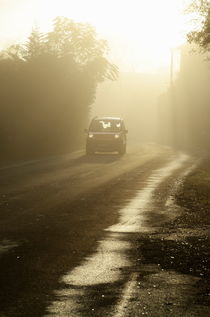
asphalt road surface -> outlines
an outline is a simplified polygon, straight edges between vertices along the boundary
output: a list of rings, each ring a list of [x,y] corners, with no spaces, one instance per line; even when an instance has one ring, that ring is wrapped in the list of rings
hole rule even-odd
[[[206,307],[197,303],[194,299],[196,295],[195,285],[198,278],[164,269],[151,258],[146,261],[142,250],[145,237],[151,239],[159,235],[163,224],[178,216],[181,210],[174,202],[174,195],[183,178],[195,165],[195,160],[183,153],[177,153],[166,147],[150,144],[130,146],[126,155],[122,156],[115,154],[100,154],[88,157],[84,155],[84,151],[79,151],[68,155],[4,166],[0,167],[0,207],[1,211],[0,222],[0,317],[11,316],[33,317],[50,316],[68,317],[97,316],[123,317],[132,316],[207,316]],[[173,240],[175,236],[165,236],[161,239]],[[173,254],[170,259],[173,263]]]

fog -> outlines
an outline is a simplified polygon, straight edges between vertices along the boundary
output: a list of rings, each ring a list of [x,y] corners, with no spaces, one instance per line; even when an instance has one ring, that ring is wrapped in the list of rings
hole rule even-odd
[[[155,143],[171,146],[179,150],[190,151],[205,151],[209,150],[210,93],[209,89],[210,71],[209,61],[205,60],[206,55],[193,51],[194,47],[185,44],[179,47],[179,67],[173,63],[153,72],[133,71],[125,72],[108,54],[108,43],[103,39],[99,38],[95,28],[86,23],[78,23],[68,18],[58,16],[54,21],[53,28],[49,32],[43,33],[35,26],[25,42],[10,46],[0,52],[0,122],[1,160],[23,159],[68,153],[79,148],[84,150],[86,136],[83,129],[88,128],[90,120],[96,116],[115,116],[124,118],[128,132],[128,142]]]
[[[119,78],[116,82],[106,82],[100,85],[97,90],[96,99],[91,112],[91,117],[99,115],[122,116],[125,120],[126,125],[129,132],[129,140],[141,142],[153,142],[173,147],[179,150],[201,153],[209,151],[210,147],[209,143],[210,127],[210,92],[209,88],[210,76],[210,65],[206,55],[200,52],[197,47],[187,44],[179,48],[180,52],[180,63],[178,72],[175,71],[175,65],[173,65],[172,72],[172,80],[170,83],[170,74],[166,72],[161,72],[155,75],[136,73],[120,73]]]
[[[209,88],[210,76],[210,66],[206,55],[199,53],[198,48],[188,44],[180,47],[180,65],[178,74],[173,70],[173,78],[171,83],[169,74],[164,72],[157,75],[153,75],[133,73],[121,73],[117,82],[106,82],[100,85],[92,111],[92,116],[103,115],[119,115],[124,118],[129,132],[129,136],[130,140],[142,142],[153,142],[174,147],[181,150],[202,152],[209,151],[210,119],[210,92]]]
[[[190,45],[184,45],[181,49],[181,59],[180,70],[176,79],[172,84],[172,86],[159,97],[159,127],[161,135],[161,143],[170,144],[179,149],[202,152],[209,151],[210,115],[210,92],[209,88],[210,76],[210,67],[207,55],[199,53],[198,48]]]
[[[92,109],[91,116],[121,116],[125,121],[126,126],[129,132],[128,136],[130,141],[149,142],[157,142],[159,139],[159,134],[158,127],[159,129],[158,116],[158,107],[157,103],[159,95],[164,91],[164,86],[166,89],[166,76],[162,74],[158,75],[135,73],[120,73],[117,81],[113,82],[106,82],[100,85],[97,90],[96,99]]]

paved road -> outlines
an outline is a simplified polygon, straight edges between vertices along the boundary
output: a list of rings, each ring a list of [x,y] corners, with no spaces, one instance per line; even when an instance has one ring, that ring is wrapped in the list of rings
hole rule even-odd
[[[145,145],[131,146],[125,156],[111,155],[98,155],[86,158],[81,150],[69,155],[0,167],[1,214],[0,231],[0,270],[1,274],[0,303],[0,316],[20,316],[29,317],[52,316],[72,317],[83,316],[107,316],[120,317],[148,315],[153,316],[192,316],[192,312],[205,313],[205,308],[193,306],[192,310],[187,310],[188,302],[193,296],[193,288],[197,280],[171,271],[164,271],[158,264],[144,263],[140,245],[146,236],[158,235],[163,224],[177,216],[181,212],[173,201],[174,194],[184,176],[193,167],[194,161],[184,154],[175,153],[170,149],[149,144]],[[172,302],[178,304],[172,306]]]

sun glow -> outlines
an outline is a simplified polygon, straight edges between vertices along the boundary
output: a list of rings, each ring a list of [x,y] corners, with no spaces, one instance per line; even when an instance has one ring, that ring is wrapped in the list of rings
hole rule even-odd
[[[86,22],[92,24],[96,29],[99,36],[108,40],[110,48],[110,56],[113,61],[119,65],[122,70],[130,71],[151,72],[155,71],[168,65],[170,60],[170,48],[179,46],[184,41],[187,30],[187,18],[182,13],[183,9],[186,4],[186,0],[99,0],[61,0],[57,1],[45,0],[27,0],[9,0],[17,5],[12,11],[12,6],[4,13],[13,16],[13,23],[12,28],[15,29],[16,17],[20,11],[23,23],[22,28],[16,29],[22,36],[25,30],[29,31],[33,25],[38,25],[42,31],[46,31],[50,28],[54,17],[59,16],[65,16],[79,22]],[[8,38],[11,33],[11,26],[8,30]]]

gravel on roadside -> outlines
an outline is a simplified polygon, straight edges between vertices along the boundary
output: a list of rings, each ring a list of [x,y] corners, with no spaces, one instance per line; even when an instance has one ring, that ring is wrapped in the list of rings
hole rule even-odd
[[[210,290],[210,251],[209,253],[210,245],[210,169],[210,157],[202,161],[197,168],[186,177],[176,196],[177,204],[182,207],[184,211],[183,214],[174,221],[174,227],[187,229],[188,235],[186,239],[190,247],[188,260],[191,274],[202,277],[201,290],[208,299],[209,302]]]
[[[188,299],[189,311],[196,315],[196,307],[203,307],[201,311],[205,316],[208,310],[210,295],[210,258],[209,254],[210,238],[210,231],[209,227],[210,221],[210,158],[203,161],[189,174],[184,178],[183,182],[178,189],[175,195],[175,201],[181,214],[173,220],[166,222],[158,232],[153,234],[141,234],[138,239],[137,244],[137,253],[142,259],[143,265],[155,265],[162,269],[163,272],[174,272],[177,274],[181,274],[197,281],[193,288],[195,295],[193,299]],[[141,279],[147,279],[149,272],[141,273]],[[177,315],[173,310],[171,316]]]

